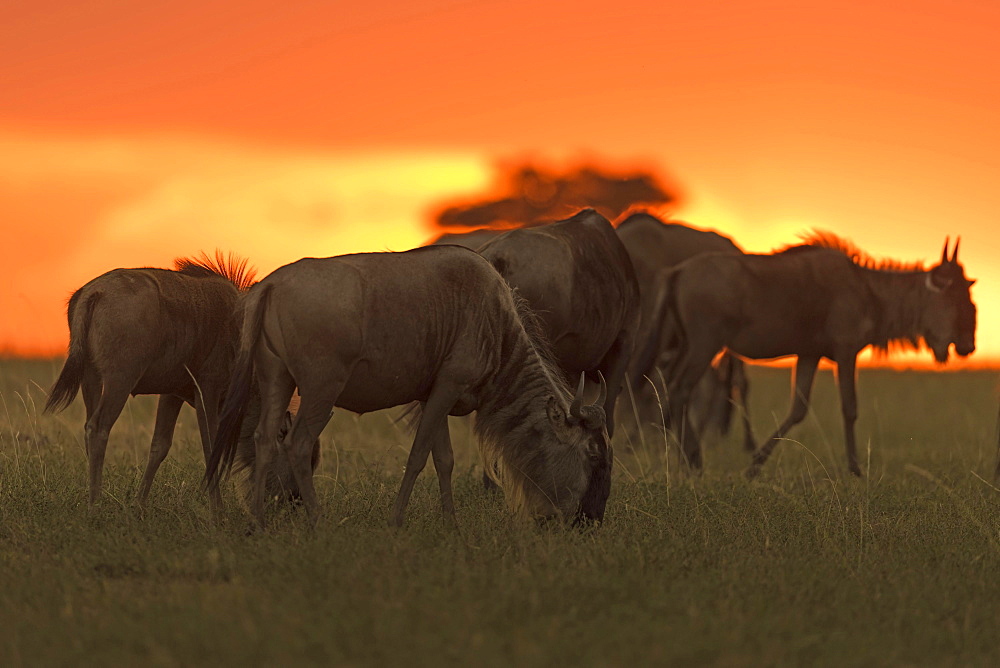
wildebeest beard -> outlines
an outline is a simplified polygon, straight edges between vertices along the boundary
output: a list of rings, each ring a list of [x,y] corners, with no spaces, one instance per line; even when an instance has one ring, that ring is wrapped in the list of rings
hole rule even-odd
[[[612,468],[613,464],[613,449],[609,441],[602,437],[599,451],[589,456],[591,471],[587,486],[581,501],[580,508],[574,522],[574,526],[585,526],[603,522],[607,500],[610,494]],[[603,424],[603,410],[596,406],[583,407],[585,425],[598,419]],[[598,412],[602,413],[600,417],[591,418],[589,414]]]

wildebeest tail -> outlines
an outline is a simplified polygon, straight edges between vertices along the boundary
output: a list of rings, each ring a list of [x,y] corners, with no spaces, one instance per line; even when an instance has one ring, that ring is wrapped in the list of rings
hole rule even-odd
[[[100,292],[92,292],[81,300],[79,290],[70,299],[67,312],[70,335],[70,340],[67,359],[58,378],[50,391],[44,412],[58,412],[69,406],[76,396],[81,385],[85,366],[88,360],[87,339],[94,307],[101,296]]]
[[[266,284],[250,290],[243,299],[240,309],[242,317],[239,345],[229,386],[226,395],[215,440],[207,466],[204,482],[206,486],[211,487],[217,484],[224,473],[231,470],[240,438],[242,422],[251,399],[254,374],[254,352],[260,337],[264,315],[272,286]]]

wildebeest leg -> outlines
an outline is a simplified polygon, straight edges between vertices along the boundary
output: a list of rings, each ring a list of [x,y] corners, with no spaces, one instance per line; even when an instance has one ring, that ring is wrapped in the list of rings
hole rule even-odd
[[[841,405],[844,425],[845,442],[849,471],[856,476],[862,476],[857,457],[854,426],[856,421],[857,413],[856,384],[856,357],[837,359],[837,377],[841,400]]]
[[[442,511],[446,522],[452,526],[457,528],[452,490],[451,478],[454,466],[454,456],[450,438],[450,432],[446,416],[442,427],[436,431],[432,449],[433,459],[438,478]]]
[[[723,357],[718,365],[711,365],[693,389],[688,404],[689,413],[695,421],[698,431],[703,434],[709,430],[716,430],[721,436],[729,432],[733,408],[732,399],[731,369],[727,358]]]
[[[799,356],[796,363],[793,385],[793,404],[790,413],[786,419],[753,456],[752,463],[746,473],[748,477],[755,477],[772,452],[779,440],[795,425],[801,422],[807,414],[810,396],[816,369],[820,358]]]
[[[112,378],[105,381],[101,397],[85,427],[85,440],[89,463],[89,502],[92,506],[100,496],[104,459],[110,431],[120,414],[137,379]]]
[[[100,377],[91,364],[85,366],[81,383],[81,391],[85,407],[87,420],[89,421],[93,414],[100,400],[102,392],[102,382]]]
[[[218,409],[220,392],[211,386],[198,386],[195,391],[196,400],[195,407],[206,466],[211,455],[211,449],[214,442],[218,427]],[[217,515],[222,509],[221,493],[218,485],[212,485],[208,490],[211,510]]]
[[[345,372],[335,376],[344,380],[336,380],[300,387],[301,401],[298,411],[293,421],[291,432],[285,439],[285,452],[303,503],[314,526],[319,521],[320,507],[313,480],[315,450],[318,446],[319,436],[331,418],[336,401],[343,389],[349,374]]]
[[[264,528],[265,522],[266,482],[278,450],[278,434],[285,412],[294,389],[294,380],[279,359],[269,352],[259,352],[256,363],[261,399],[259,420],[254,434],[255,456],[251,479],[252,483],[252,512],[260,527]]]
[[[686,462],[692,468],[699,471],[702,467],[702,458],[699,435],[689,414],[688,406],[692,391],[707,371],[716,352],[709,347],[701,349],[691,349],[683,354],[684,358],[673,364],[676,375],[671,378],[668,399],[671,425],[681,444],[681,449]]]
[[[416,479],[426,464],[427,458],[438,439],[448,438],[447,425],[447,418],[462,390],[450,383],[445,384],[439,381],[434,386],[422,408],[421,419],[407,461],[406,467],[397,497],[393,506],[389,525],[399,527],[403,525],[404,514]],[[447,495],[451,498],[450,476],[441,479],[439,471],[439,484],[448,486]],[[442,504],[446,494],[442,490]],[[444,430],[443,436],[437,432]],[[448,446],[450,450],[450,440]]]
[[[147,463],[141,483],[138,495],[138,503],[140,507],[144,507],[156,472],[168,453],[170,448],[177,418],[184,401],[179,396],[168,394],[161,394],[158,403],[154,431]]]
[[[735,357],[731,357],[731,368],[732,374],[731,379],[733,392],[735,393],[734,401],[737,401],[740,407],[744,434],[744,449],[749,452],[755,452],[756,445],[748,408],[748,382],[746,374],[746,365],[744,361]]]
[[[613,436],[615,423],[614,416],[617,398],[625,380],[626,373],[632,354],[634,342],[634,332],[626,331],[621,333],[606,354],[599,366],[606,379],[607,394],[604,407],[606,418],[606,428],[609,436]]]
[[[91,435],[94,429],[95,413],[101,400],[103,383],[99,375],[92,365],[86,364],[84,370],[81,385],[81,391],[85,407],[86,417],[84,433],[85,448],[89,458],[91,450]],[[90,503],[93,504],[96,498],[93,489],[91,489]]]
[[[654,367],[650,376],[642,376],[642,386],[632,394],[637,430],[641,431],[646,425],[651,425],[658,429],[668,430],[671,429],[668,403],[669,395],[665,380],[668,376],[663,375],[659,367]]]

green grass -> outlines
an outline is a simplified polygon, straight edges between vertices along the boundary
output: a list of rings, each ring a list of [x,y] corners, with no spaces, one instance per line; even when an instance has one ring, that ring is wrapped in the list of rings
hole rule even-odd
[[[324,457],[317,479],[325,515],[314,532],[299,510],[274,509],[269,531],[245,536],[249,521],[228,488],[226,516],[215,527],[198,484],[203,468],[194,414],[184,409],[171,454],[159,472],[145,517],[133,505],[148,446],[155,402],[149,397],[132,398],[111,436],[103,500],[93,512],[87,512],[81,401],[54,418],[39,413],[59,362],[0,362],[0,665],[397,664],[540,664],[627,665],[637,662],[688,665],[997,665],[1000,661],[1000,494],[991,481],[996,447],[997,373],[941,374],[861,371],[859,441],[866,479],[847,476],[835,388],[828,372],[818,377],[812,414],[778,449],[758,480],[750,484],[739,474],[747,462],[736,434],[706,445],[706,474],[694,479],[681,475],[675,455],[663,456],[663,438],[646,432],[646,447],[630,447],[621,434],[616,440],[616,477],[604,527],[590,532],[524,526],[508,518],[500,500],[481,490],[473,441],[465,422],[453,422],[459,535],[448,531],[439,514],[431,464],[418,482],[402,532],[385,527],[410,440],[384,413],[358,417],[339,412],[323,437]],[[789,391],[787,370],[752,369],[751,405],[759,438],[784,416]]]

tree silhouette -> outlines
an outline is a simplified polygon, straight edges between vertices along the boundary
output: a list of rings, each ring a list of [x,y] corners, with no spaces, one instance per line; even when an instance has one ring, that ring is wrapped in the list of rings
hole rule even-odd
[[[665,188],[654,174],[642,171],[625,174],[613,174],[588,163],[562,173],[543,169],[529,163],[520,163],[507,168],[496,195],[442,208],[433,215],[435,222],[442,227],[530,226],[544,221],[568,217],[581,208],[592,207],[612,221],[633,205],[660,205],[678,201],[677,187]]]

